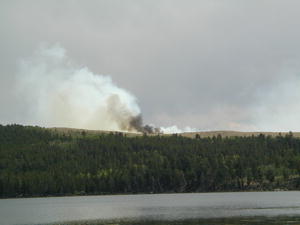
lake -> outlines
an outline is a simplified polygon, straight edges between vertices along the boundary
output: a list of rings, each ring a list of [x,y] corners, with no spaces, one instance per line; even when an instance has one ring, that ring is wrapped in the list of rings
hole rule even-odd
[[[34,198],[12,199],[0,199],[0,225],[25,224],[93,224],[133,224],[140,225],[147,224],[160,225],[164,224],[189,225],[205,225],[228,225],[232,224],[239,225],[257,224],[262,225],[278,225],[289,224],[300,225],[300,191],[288,191],[286,192],[245,192],[223,193],[202,193],[180,194],[153,194],[131,195],[97,196],[63,197]]]

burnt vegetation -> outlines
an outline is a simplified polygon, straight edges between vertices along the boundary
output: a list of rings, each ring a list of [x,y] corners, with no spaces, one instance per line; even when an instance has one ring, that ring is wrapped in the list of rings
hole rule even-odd
[[[221,136],[202,138],[198,135],[194,138],[186,138],[179,135],[167,136],[146,136],[126,137],[123,133],[93,134],[83,132],[77,135],[56,132],[52,130],[36,127],[26,127],[18,125],[0,126],[0,197],[7,197],[67,195],[131,193],[195,192],[226,191],[265,190],[285,189],[289,190],[300,189],[300,139],[293,137],[292,133],[284,136],[270,137],[262,134],[257,136],[221,138]]]

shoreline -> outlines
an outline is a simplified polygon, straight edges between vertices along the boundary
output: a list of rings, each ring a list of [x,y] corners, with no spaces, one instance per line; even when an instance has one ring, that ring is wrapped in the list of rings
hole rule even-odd
[[[4,197],[0,197],[0,200],[11,199],[18,199],[39,198],[50,198],[71,197],[85,197],[100,196],[98,197],[105,196],[112,196],[139,195],[161,195],[182,194],[208,194],[229,193],[243,193],[264,192],[264,193],[271,192],[299,192],[300,190],[296,189],[289,189],[291,190],[285,189],[276,189],[272,190],[247,190],[239,191],[241,190],[236,191],[232,190],[226,191],[222,191],[202,192],[167,192],[151,193],[147,192],[131,193],[120,193],[90,194],[84,194],[80,195],[80,194],[76,195],[76,194],[56,195],[47,195],[43,196],[39,195],[37,196],[31,195],[33,196],[28,196]]]

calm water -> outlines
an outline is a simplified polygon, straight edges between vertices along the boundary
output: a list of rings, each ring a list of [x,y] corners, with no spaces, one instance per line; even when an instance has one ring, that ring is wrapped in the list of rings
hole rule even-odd
[[[156,225],[169,224],[183,225],[192,224],[192,225],[205,224],[213,225],[244,224],[276,224],[280,225],[289,224],[300,225],[300,192],[245,192],[241,193],[212,193],[190,194],[163,194],[141,195],[96,196],[72,197],[33,198],[19,199],[4,199],[0,200],[0,225],[21,224],[46,224],[50,223],[67,224],[144,224],[158,224]]]

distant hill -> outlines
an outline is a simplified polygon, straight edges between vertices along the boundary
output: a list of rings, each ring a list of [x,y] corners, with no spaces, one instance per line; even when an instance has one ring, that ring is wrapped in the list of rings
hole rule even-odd
[[[275,137],[280,135],[284,136],[290,134],[290,132],[248,132],[230,131],[203,131],[201,132],[188,132],[180,134],[182,135],[182,136],[194,138],[196,135],[197,134],[201,137],[211,137],[220,135],[223,137],[241,137],[258,136],[261,134],[265,135],[266,136],[270,136]],[[300,132],[292,132],[292,135],[295,137],[300,137]]]
[[[50,127],[52,128],[45,128],[51,131],[56,132],[63,134],[67,134],[69,135],[76,136],[84,134],[91,135],[96,135],[107,134],[112,133],[117,134],[117,133],[125,135],[129,137],[140,136],[142,135],[142,133],[134,132],[128,132],[114,131],[96,130],[83,129],[75,128],[56,127],[55,127]]]
[[[220,135],[223,137],[242,137],[257,136],[261,134],[265,135],[266,136],[270,136],[275,137],[280,135],[284,136],[290,134],[290,132],[250,132],[232,131],[228,131],[225,130],[221,131],[211,131],[189,132],[179,133],[177,134],[186,137],[195,138],[197,134],[201,137],[211,137]],[[47,128],[49,129],[61,133],[75,135],[85,133],[94,135],[108,133],[121,133],[129,137],[131,137],[140,136],[144,134],[137,132],[123,132],[115,131],[93,130],[83,129],[71,128],[67,128],[56,127],[52,128]],[[293,137],[300,137],[300,132],[292,132]],[[153,136],[159,135],[168,136],[173,135],[171,134],[147,134]]]
[[[49,196],[96,194],[161,193],[188,192],[282,190],[300,190],[300,144],[299,133],[289,134],[291,133],[273,133],[247,132],[221,131],[188,133],[177,135],[144,135],[140,133],[126,133],[64,128],[43,128],[34,126],[10,125],[4,126],[0,125],[0,197]],[[219,135],[224,136],[230,136],[230,138],[207,138]],[[253,137],[240,137],[253,135]]]

